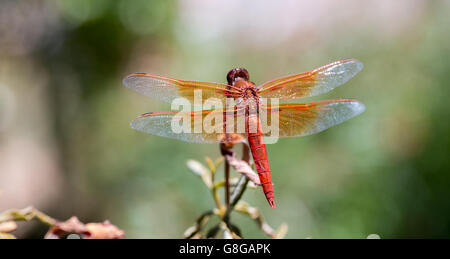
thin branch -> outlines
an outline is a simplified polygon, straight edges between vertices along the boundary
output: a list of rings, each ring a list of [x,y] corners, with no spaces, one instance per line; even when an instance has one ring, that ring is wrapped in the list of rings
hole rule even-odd
[[[222,158],[213,163],[211,159],[206,159],[210,168],[212,185],[210,188],[218,209],[215,209],[204,213],[196,220],[195,224],[187,229],[183,235],[187,238],[215,238],[221,229],[225,238],[241,238],[241,232],[237,226],[233,225],[230,221],[230,213],[234,210],[246,215],[255,220],[263,233],[273,238],[283,238],[287,231],[287,225],[282,224],[278,230],[276,231],[268,224],[257,209],[250,206],[245,202],[241,200],[246,188],[252,185],[260,185],[259,178],[250,164],[250,148],[245,142],[240,141],[243,145],[243,149],[242,160],[237,159],[232,147],[239,142],[222,143],[220,146]],[[225,176],[223,180],[215,181],[214,176],[220,160],[224,160],[225,166],[224,170]],[[219,217],[221,221],[212,227],[207,232],[202,232],[202,228],[213,214]],[[225,187],[225,206],[221,205],[219,195],[217,190],[221,187]],[[240,179],[234,178],[230,179],[230,165],[237,172],[241,174]],[[230,194],[230,186],[234,187]],[[194,169],[202,167],[196,165]],[[194,170],[200,172],[201,170]]]
[[[241,239],[241,238],[238,234],[233,231],[232,230],[225,222],[221,222],[220,225],[221,230],[222,228],[224,239]]]
[[[228,159],[225,159],[225,195],[225,199],[226,209],[229,210],[230,204],[230,183],[229,179],[230,173],[230,165]]]
[[[219,186],[215,184],[214,184],[212,188],[211,187],[211,192],[217,208],[221,211],[224,209],[222,203],[221,205],[219,194],[217,190],[218,190]]]
[[[2,231],[8,231],[6,223],[13,223],[16,221],[29,221],[36,219],[40,222],[49,226],[50,228],[44,238],[64,238],[66,234],[74,233],[79,235],[83,238],[97,238],[102,239],[123,238],[125,233],[120,229],[113,225],[108,221],[101,223],[90,223],[84,224],[78,220],[78,218],[74,216],[66,221],[59,221],[32,207],[28,207],[20,210],[15,209],[6,211],[0,214],[0,225],[2,225]],[[14,238],[14,236],[5,233],[1,233],[0,238]],[[10,224],[10,231],[11,227],[15,227]]]
[[[214,214],[214,212],[212,211],[207,211],[198,217],[194,225],[190,227],[186,230],[184,234],[185,238],[189,239],[194,237],[201,231],[203,227],[207,222],[209,220],[210,216]]]
[[[234,207],[241,198],[246,189],[247,183],[248,185],[249,179],[248,174],[242,174],[242,175],[236,187],[235,187],[231,196],[231,202],[230,206],[228,206],[226,211],[224,217],[225,222],[228,224],[229,219],[231,212],[232,211]],[[242,159],[245,163],[245,164],[249,165],[249,158],[250,150],[245,142],[242,142],[243,146],[243,150]],[[230,155],[225,155],[225,161],[231,160],[230,159]],[[234,158],[234,153],[232,153],[231,158],[235,159]]]
[[[258,209],[250,206],[250,205],[243,201],[239,201],[239,202],[235,207],[236,211],[248,216],[254,220],[256,222],[263,233],[272,238],[282,238],[286,235],[287,231],[287,226],[286,224],[282,224],[278,230],[276,231],[268,224]]]
[[[220,197],[218,191],[218,187],[215,183],[214,185],[215,179],[215,175],[217,167],[218,164],[219,166],[220,160],[216,160],[215,164],[208,156],[206,159],[206,160],[210,169],[211,176],[210,174],[212,184],[211,189],[210,187],[212,195],[217,208],[220,210],[224,210],[224,209],[220,201]]]
[[[231,197],[231,208],[233,208],[237,203],[240,199],[245,191],[246,188],[248,184],[249,180],[247,177],[243,176],[241,176],[237,185],[234,189],[232,194]]]
[[[36,219],[45,224],[49,226],[52,226],[58,221],[36,209],[32,207],[28,207],[20,210],[15,209],[6,211],[1,214],[0,215],[0,223],[10,221],[29,221],[35,219]]]

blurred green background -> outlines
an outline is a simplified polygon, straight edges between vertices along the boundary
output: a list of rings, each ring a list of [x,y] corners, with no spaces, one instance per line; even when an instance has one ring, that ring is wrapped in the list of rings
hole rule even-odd
[[[194,144],[144,134],[129,128],[129,122],[137,115],[145,112],[170,110],[170,105],[140,95],[122,86],[122,78],[131,72],[145,72],[183,79],[224,82],[226,73],[235,66],[249,69],[252,81],[259,84],[279,76],[302,72],[344,58],[358,58],[366,66],[353,80],[329,93],[299,102],[337,98],[356,98],[367,106],[366,112],[350,121],[309,137],[284,139],[267,147],[278,209],[270,209],[260,189],[247,191],[243,199],[260,208],[268,223],[276,228],[285,221],[289,227],[288,238],[364,238],[373,233],[385,238],[450,237],[450,162],[449,114],[450,110],[450,2],[417,0],[379,1],[236,1],[159,1],[155,0],[115,1],[97,0],[25,1],[1,0],[0,5],[0,210],[32,205],[59,219],[77,215],[84,222],[109,220],[125,230],[127,238],[180,238],[200,213],[215,206],[211,196],[198,177],[189,172],[185,164],[188,159],[203,160],[206,155],[216,159],[220,155],[218,146]],[[245,238],[265,238],[253,221],[233,213],[233,220],[241,229]],[[45,229],[28,223],[18,235],[22,237],[41,237]]]

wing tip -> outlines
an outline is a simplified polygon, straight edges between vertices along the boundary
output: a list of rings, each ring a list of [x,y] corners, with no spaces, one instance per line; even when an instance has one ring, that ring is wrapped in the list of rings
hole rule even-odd
[[[346,107],[351,108],[350,116],[348,119],[352,118],[362,113],[366,110],[366,106],[360,101],[355,99],[347,98],[345,99],[340,99],[326,100],[323,102],[330,102],[330,104],[337,104],[341,103],[342,104],[346,103],[350,105]],[[322,101],[317,101],[320,102]]]
[[[131,121],[129,125],[131,128],[137,130],[136,126],[135,125],[136,119],[135,119]]]
[[[146,113],[139,115],[133,119],[130,123],[130,127],[134,129],[138,130],[136,124],[140,118],[146,117],[154,114],[154,112],[149,112],[147,113]]]
[[[136,76],[145,76],[148,74],[143,72],[142,72],[139,72],[135,73],[129,74],[123,78],[122,82],[125,87],[130,88],[131,88],[131,86],[127,81],[132,78]]]
[[[354,111],[355,115],[353,116],[356,116],[362,113],[366,110],[366,106],[361,102],[357,100],[352,101],[354,102],[355,106]]]
[[[353,112],[353,116],[352,117],[356,116],[362,113],[366,110],[366,106],[360,101],[355,99],[340,99],[341,101],[351,103],[351,107]]]
[[[349,62],[355,65],[355,69],[354,70],[356,71],[355,74],[359,72],[364,68],[364,64],[359,60],[355,58],[351,58],[342,60],[343,62],[344,63]]]

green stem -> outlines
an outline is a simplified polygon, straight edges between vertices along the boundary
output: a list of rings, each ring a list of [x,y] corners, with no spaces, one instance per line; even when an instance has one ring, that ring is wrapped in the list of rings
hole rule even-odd
[[[4,212],[0,214],[0,223],[8,221],[29,221],[33,219],[36,219],[45,224],[49,226],[53,226],[57,221],[49,216],[38,210],[32,207],[28,207],[20,210],[9,210]]]
[[[230,204],[230,185],[229,183],[230,167],[229,163],[227,159],[225,159],[225,195],[225,201],[226,209],[229,210]]]

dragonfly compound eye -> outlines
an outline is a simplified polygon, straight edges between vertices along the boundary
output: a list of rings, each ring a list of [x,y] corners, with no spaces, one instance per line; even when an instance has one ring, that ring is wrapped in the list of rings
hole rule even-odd
[[[249,80],[249,75],[248,71],[244,68],[234,68],[228,72],[227,77],[228,84],[232,85],[236,79],[236,78],[240,78],[239,77],[247,81]]]

